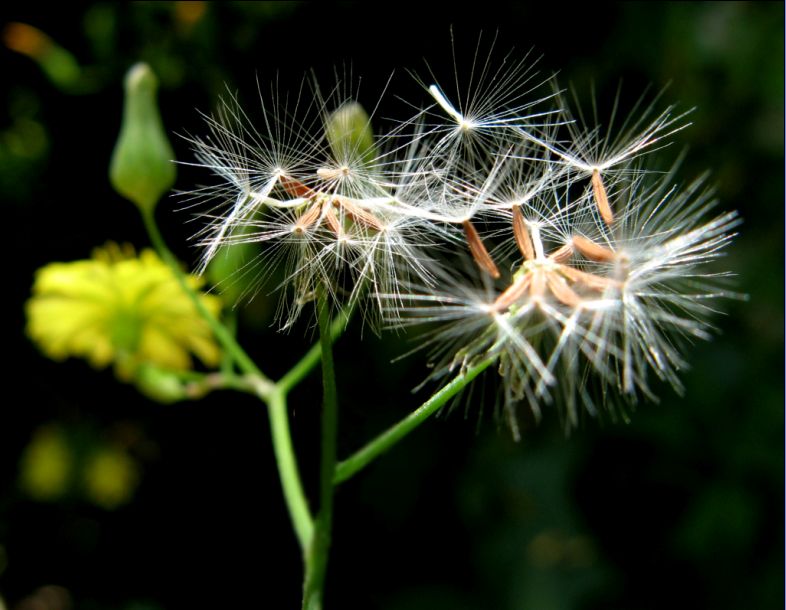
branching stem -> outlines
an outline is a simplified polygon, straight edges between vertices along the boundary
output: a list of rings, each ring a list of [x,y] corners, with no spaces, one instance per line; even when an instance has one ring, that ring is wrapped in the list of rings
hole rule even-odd
[[[496,361],[496,356],[482,361],[459,375],[434,394],[418,408],[403,419],[378,436],[348,458],[338,463],[335,470],[334,483],[339,484],[352,477],[374,460],[388,450],[437,411],[462,390],[476,377]]]
[[[188,379],[196,396],[217,389],[231,389],[254,393],[267,405],[274,453],[285,502],[300,546],[304,554],[305,570],[303,608],[307,610],[321,610],[331,537],[335,486],[349,479],[393,446],[442,407],[497,359],[489,358],[463,372],[437,392],[417,409],[344,461],[337,462],[338,406],[332,350],[332,344],[343,332],[351,314],[349,308],[330,321],[328,300],[324,290],[319,291],[317,303],[320,339],[278,382],[273,382],[265,375],[237,342],[232,331],[219,321],[205,306],[196,290],[189,285],[187,276],[167,246],[155,222],[153,211],[142,214],[151,241],[161,258],[172,269],[183,291],[187,294],[226,352],[244,375],[234,375],[228,362],[224,362],[220,373]],[[322,361],[323,393],[322,434],[319,513],[315,521],[312,515],[303,488],[296,460],[287,413],[287,395]]]
[[[273,383],[259,368],[236,341],[232,333],[209,311],[200,298],[196,290],[189,285],[186,276],[177,260],[167,246],[159,230],[154,218],[154,212],[150,210],[143,213],[143,220],[151,242],[161,258],[173,271],[181,287],[191,300],[199,313],[209,326],[211,330],[224,349],[229,353],[243,372],[256,377],[267,385],[265,393],[272,392],[273,388]]]

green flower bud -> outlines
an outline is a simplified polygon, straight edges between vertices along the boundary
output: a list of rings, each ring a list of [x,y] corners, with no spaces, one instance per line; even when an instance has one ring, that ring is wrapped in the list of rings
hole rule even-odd
[[[333,153],[337,159],[358,159],[365,163],[370,162],[377,154],[369,116],[361,105],[356,102],[348,102],[330,114],[326,122],[325,128],[327,140]]]
[[[174,153],[167,139],[156,104],[157,79],[149,66],[139,62],[128,71],[125,81],[125,97],[122,126],[110,165],[110,179],[116,191],[136,204],[144,214],[152,212],[161,196],[170,189],[175,180]]]
[[[138,390],[150,399],[163,404],[169,404],[187,399],[188,395],[180,377],[174,372],[149,364],[145,363],[138,366],[135,372],[134,382]]]

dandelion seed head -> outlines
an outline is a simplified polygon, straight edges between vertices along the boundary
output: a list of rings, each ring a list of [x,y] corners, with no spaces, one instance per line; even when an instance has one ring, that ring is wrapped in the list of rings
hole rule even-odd
[[[628,404],[655,396],[653,379],[682,390],[679,373],[687,368],[686,348],[691,341],[710,338],[717,300],[734,295],[724,286],[725,274],[712,268],[730,243],[740,219],[733,213],[714,215],[715,200],[704,176],[681,187],[676,166],[661,175],[648,168],[649,159],[687,125],[686,114],[646,93],[624,114],[619,91],[605,119],[594,109],[588,121],[579,104],[569,103],[553,76],[539,76],[530,57],[517,61],[513,52],[496,59],[495,42],[479,37],[470,64],[464,64],[453,45],[454,78],[417,77],[427,95],[411,103],[413,114],[389,125],[380,124],[376,105],[369,115],[357,104],[358,90],[345,78],[327,91],[312,83],[288,95],[274,85],[261,102],[262,120],[251,120],[232,95],[207,122],[208,136],[192,138],[199,164],[215,176],[218,184],[186,193],[188,205],[200,206],[205,223],[194,239],[203,248],[202,269],[225,244],[256,243],[263,252],[243,273],[256,273],[257,285],[284,292],[280,315],[284,328],[293,325],[319,287],[326,288],[336,306],[367,302],[361,313],[375,325],[404,330],[423,325],[422,344],[434,366],[430,379],[442,381],[491,358],[494,362],[504,413],[516,436],[517,403],[524,402],[537,420],[547,405],[558,405],[567,429],[578,424],[582,412],[594,414],[613,409],[614,396]],[[283,267],[283,281],[270,282]]]

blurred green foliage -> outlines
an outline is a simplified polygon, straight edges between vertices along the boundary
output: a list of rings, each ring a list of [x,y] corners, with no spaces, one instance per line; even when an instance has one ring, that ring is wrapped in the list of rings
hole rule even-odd
[[[661,405],[641,404],[629,425],[589,422],[566,441],[548,412],[545,425],[527,428],[519,445],[484,418],[479,431],[459,414],[428,424],[340,493],[327,606],[346,608],[508,609],[781,607],[783,598],[783,222],[784,40],[782,3],[626,3],[555,15],[555,7],[511,3],[460,14],[442,9],[388,10],[384,19],[362,4],[152,2],[95,4],[48,10],[22,5],[4,10],[2,62],[7,81],[0,96],[0,198],[11,212],[13,316],[8,320],[16,362],[11,391],[24,399],[2,409],[0,515],[0,588],[10,608],[25,608],[30,598],[63,595],[81,609],[227,607],[265,599],[270,607],[294,607],[299,597],[299,564],[264,435],[265,416],[243,401],[218,398],[191,405],[162,407],[75,362],[57,365],[43,361],[20,331],[34,269],[50,261],[84,258],[94,245],[112,239],[144,245],[144,232],[107,183],[106,168],[121,121],[122,77],[134,62],[147,61],[161,80],[160,103],[164,124],[182,135],[202,129],[197,110],[210,111],[220,94],[238,87],[252,106],[258,81],[297,82],[312,65],[321,74],[350,59],[368,91],[382,89],[392,69],[422,68],[421,56],[444,76],[452,73],[448,27],[452,21],[459,45],[472,45],[480,29],[498,33],[501,54],[513,45],[543,53],[542,73],[559,68],[581,98],[594,80],[601,102],[620,80],[634,100],[644,86],[671,83],[662,98],[696,110],[673,147],[691,146],[682,174],[687,180],[710,167],[722,209],[739,209],[744,221],[727,261],[748,301],[730,302],[713,343],[694,346],[683,398],[663,388]],[[425,375],[419,361],[389,362],[409,347],[395,338],[375,342],[357,325],[336,347],[344,416],[340,450],[349,451],[418,402],[407,391]],[[299,335],[275,336],[267,328],[275,301],[264,292],[236,311],[247,346],[273,372],[305,348]],[[317,380],[293,399],[296,442],[306,473],[315,458]],[[177,205],[165,200],[160,211],[165,231],[183,260],[196,258],[187,245],[189,213],[170,214]],[[171,137],[177,159],[190,159],[184,140]],[[213,269],[212,280],[236,287],[226,270]],[[196,178],[183,166],[177,186],[193,187]],[[235,251],[215,261],[247,260],[255,253]],[[112,431],[130,420],[133,438]]]

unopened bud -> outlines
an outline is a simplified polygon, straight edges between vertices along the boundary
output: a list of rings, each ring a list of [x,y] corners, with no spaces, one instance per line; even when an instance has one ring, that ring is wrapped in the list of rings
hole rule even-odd
[[[369,116],[361,105],[356,102],[348,102],[330,114],[325,124],[326,136],[329,144],[334,155],[339,159],[353,158],[358,159],[365,163],[370,162],[376,155],[376,149]]]
[[[144,213],[151,212],[162,195],[170,189],[175,180],[174,154],[165,133],[156,103],[157,79],[148,65],[140,62],[130,69],[125,80],[125,96],[122,125],[110,166],[110,179],[116,191],[136,204]]]
[[[135,372],[134,382],[138,390],[147,397],[159,403],[168,404],[183,400],[188,397],[186,390],[179,376],[172,372],[150,364],[145,363],[138,366]]]

